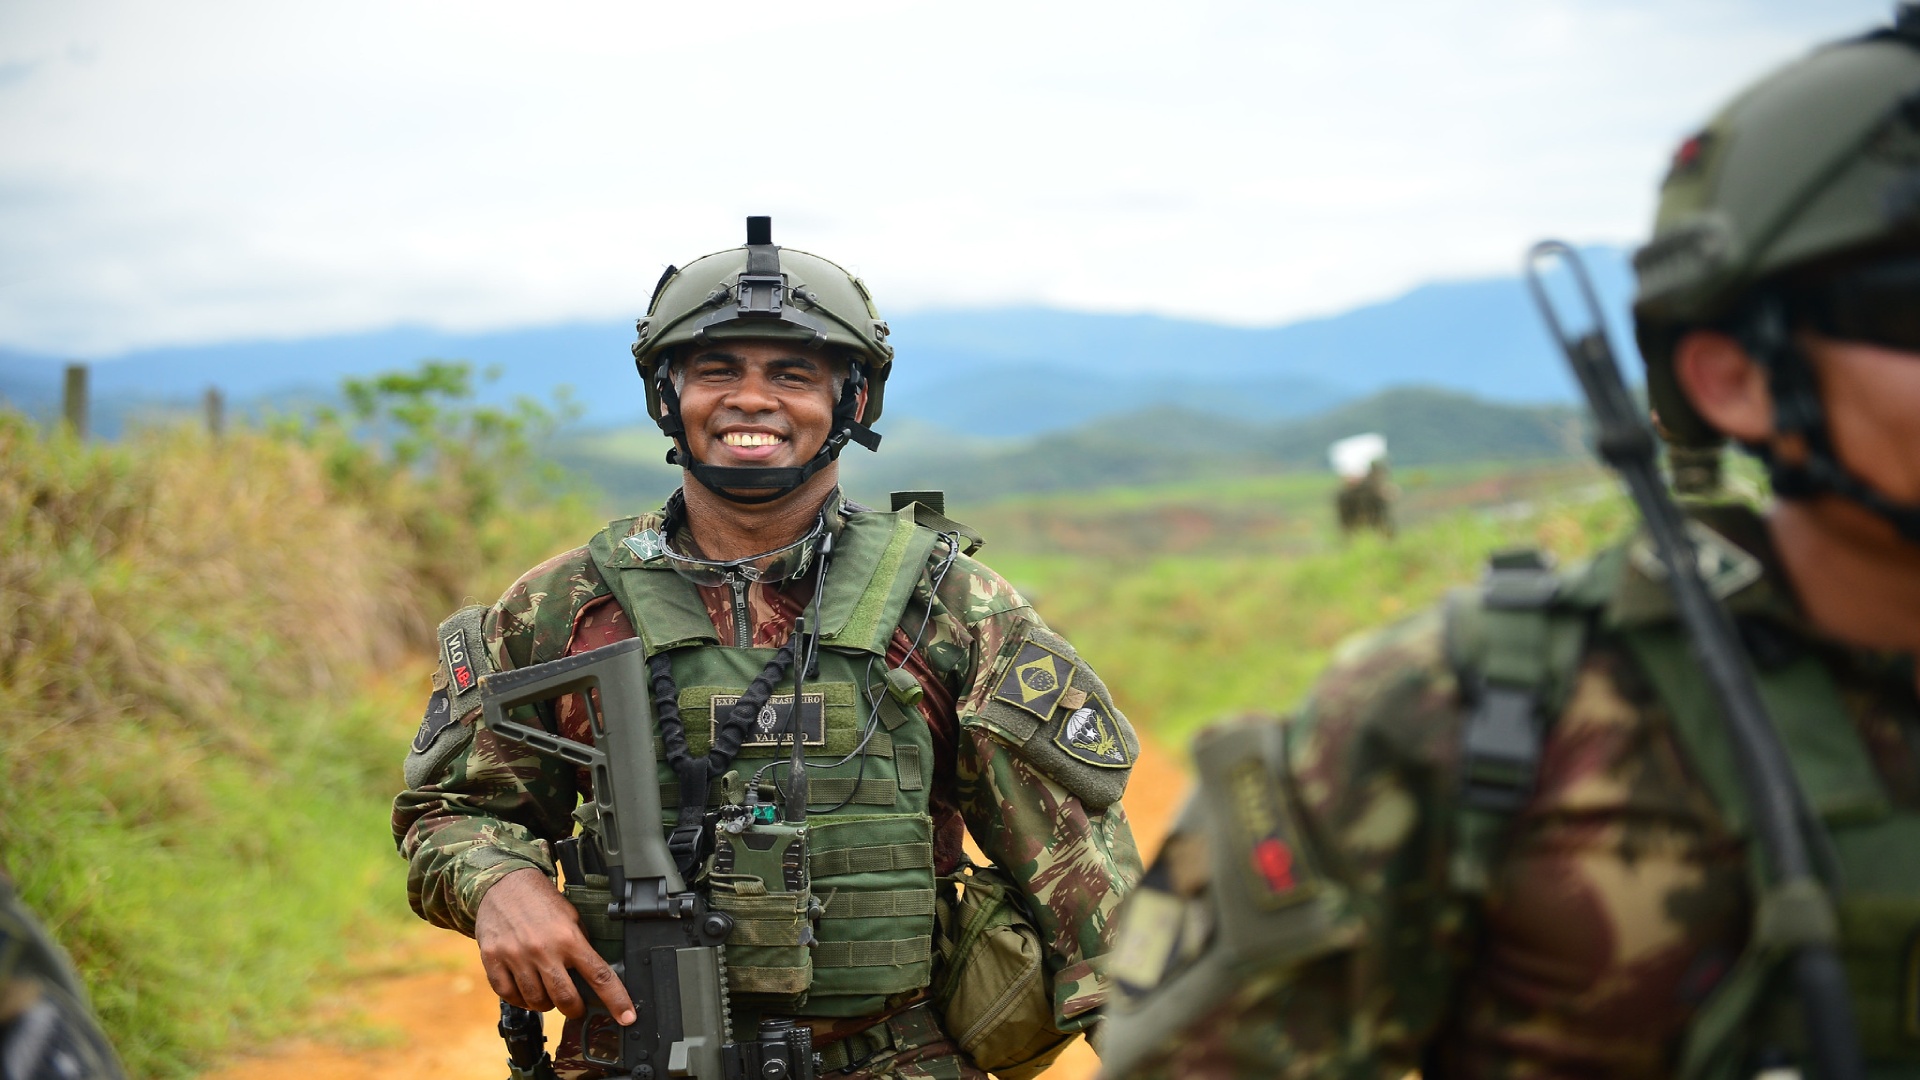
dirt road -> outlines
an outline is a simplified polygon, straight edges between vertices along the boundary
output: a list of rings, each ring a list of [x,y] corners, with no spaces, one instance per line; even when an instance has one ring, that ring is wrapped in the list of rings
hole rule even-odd
[[[383,957],[362,959],[366,972],[316,1008],[309,1032],[340,1032],[334,1036],[315,1034],[267,1048],[262,1053],[234,1060],[201,1080],[414,1080],[425,1075],[444,1080],[500,1080],[505,1073],[503,1048],[495,1030],[499,1003],[488,987],[470,939],[422,925],[395,950]],[[1158,848],[1186,785],[1186,776],[1170,757],[1151,744],[1144,747],[1124,800],[1143,853]],[[1084,1042],[1078,1042],[1045,1074],[1046,1080],[1092,1080],[1098,1062]],[[558,1013],[549,1014],[549,1037],[558,1035]]]

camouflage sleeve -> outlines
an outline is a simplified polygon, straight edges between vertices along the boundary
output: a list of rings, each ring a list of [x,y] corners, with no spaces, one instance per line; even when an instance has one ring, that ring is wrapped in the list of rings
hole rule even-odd
[[[1005,659],[1020,646],[1030,628],[1046,631],[1045,623],[1006,581],[975,561],[962,558],[941,588],[941,603],[964,623],[968,664],[963,668],[957,695],[961,729],[956,762],[957,790],[962,816],[984,855],[1011,875],[1023,891],[1047,950],[1047,969],[1053,980],[1056,1022],[1062,1031],[1082,1030],[1092,1024],[1106,995],[1105,955],[1111,940],[1111,921],[1125,893],[1139,879],[1142,868],[1124,812],[1118,802],[1107,798],[1097,811],[1010,744],[1003,735],[978,722]]]
[[[395,798],[391,825],[399,851],[409,862],[408,889],[411,908],[427,921],[471,935],[482,896],[501,877],[529,866],[555,874],[547,843],[572,834],[571,813],[579,798],[575,771],[477,727],[478,709],[464,716],[454,717],[439,738],[467,739],[465,749]],[[604,590],[581,548],[536,567],[512,586],[485,615],[481,627],[488,659],[497,671],[558,658],[567,650],[575,611]],[[552,716],[542,713],[538,721],[552,730]]]
[[[1340,928],[1318,947],[1299,948],[1291,961],[1263,964],[1229,961],[1232,975],[1207,991],[1214,999],[1199,1006],[1150,990],[1126,1004],[1125,1015],[1142,1028],[1156,1025],[1156,1014],[1198,1017],[1158,1040],[1144,1059],[1107,1075],[1128,1077],[1333,1076],[1401,1077],[1420,1066],[1424,1047],[1439,1027],[1470,948],[1469,904],[1449,884],[1454,776],[1462,721],[1454,676],[1442,660],[1441,618],[1430,612],[1342,649],[1286,733],[1285,760],[1307,839],[1342,896]],[[1187,869],[1187,892],[1204,896],[1212,890],[1208,871]],[[1175,834],[1160,861],[1175,860],[1189,837]],[[1151,880],[1165,873],[1157,862]]]

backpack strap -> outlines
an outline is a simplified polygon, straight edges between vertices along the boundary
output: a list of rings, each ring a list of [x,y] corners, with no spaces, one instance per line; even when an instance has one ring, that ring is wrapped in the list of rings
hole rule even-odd
[[[1550,555],[1532,549],[1495,553],[1479,589],[1457,592],[1447,601],[1444,635],[1446,654],[1470,710],[1462,729],[1455,843],[1450,875],[1454,889],[1477,896],[1485,892],[1510,822],[1534,792],[1547,730],[1566,702],[1585,645],[1593,611],[1582,588],[1569,588],[1570,579],[1556,572]]]

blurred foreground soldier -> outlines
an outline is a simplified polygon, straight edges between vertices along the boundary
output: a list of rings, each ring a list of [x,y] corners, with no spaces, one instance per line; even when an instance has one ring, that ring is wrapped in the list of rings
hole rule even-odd
[[[493,607],[463,609],[440,628],[442,662],[395,808],[394,833],[410,864],[410,903],[424,919],[475,936],[493,988],[512,1006],[569,1015],[554,1067],[565,1078],[608,1074],[582,1056],[584,1002],[569,971],[623,1023],[634,1013],[607,961],[621,955],[597,841],[582,803],[590,778],[477,726],[480,675],[557,659],[639,636],[649,657],[658,724],[662,823],[683,875],[734,919],[725,964],[736,1031],[773,1016],[809,1026],[823,1076],[958,1077],[1033,1075],[1100,1014],[1111,916],[1141,869],[1119,799],[1139,747],[1102,681],[1002,578],[968,556],[980,539],[944,516],[937,493],[901,493],[891,513],[856,506],[838,491],[836,457],[849,440],[871,447],[894,350],[864,285],[831,261],[772,244],[768,219],[749,218],[748,243],[664,274],[633,349],[651,410],[687,479],[662,510],[615,522],[588,543],[530,570]],[[716,816],[747,828],[784,812],[794,727],[805,749],[807,856],[767,878],[736,869],[737,841],[715,842]],[[529,721],[581,743],[593,738],[577,694]],[[610,1026],[585,1035],[595,1057],[617,1056]],[[969,832],[995,866],[969,869],[961,843]],[[793,701],[795,667],[806,667],[801,702]],[[566,894],[555,890],[556,861],[565,868]],[[967,881],[965,901],[953,903],[955,878]]]
[[[94,1020],[82,986],[65,955],[18,898],[11,880],[0,870],[0,1080],[123,1080],[123,1073],[112,1048]]]
[[[1336,497],[1336,509],[1342,534],[1349,536],[1359,531],[1372,530],[1390,537],[1395,532],[1392,511],[1393,489],[1384,460],[1374,460],[1367,468],[1365,474],[1356,479],[1345,479]]]
[[[1482,588],[1343,649],[1294,722],[1248,721],[1211,731],[1195,745],[1200,792],[1123,913],[1112,966],[1117,998],[1102,1046],[1110,1077],[1213,1076],[1640,1077],[1815,1077],[1811,1049],[1834,1041],[1804,1028],[1790,957],[1832,943],[1870,1076],[1920,1076],[1920,717],[1913,655],[1920,646],[1920,108],[1920,20],[1904,15],[1899,28],[1828,47],[1752,87],[1679,150],[1663,187],[1653,240],[1637,254],[1636,327],[1661,428],[1683,446],[1710,447],[1729,435],[1766,462],[1780,500],[1764,518],[1732,505],[1696,506],[1690,528],[1705,584],[1732,621],[1799,790],[1749,791],[1732,738],[1678,619],[1666,572],[1642,536],[1562,573],[1525,551],[1496,556]],[[1772,892],[1749,801],[1799,798],[1818,904]]]

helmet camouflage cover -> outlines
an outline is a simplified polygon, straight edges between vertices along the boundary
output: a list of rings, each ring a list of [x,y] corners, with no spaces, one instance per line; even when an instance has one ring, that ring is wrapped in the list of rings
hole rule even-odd
[[[1637,337],[1648,366],[1649,393],[1670,437],[1683,444],[1711,444],[1721,438],[1689,407],[1674,381],[1670,355],[1679,336],[1689,327],[1715,324],[1733,314],[1758,283],[1830,256],[1920,237],[1920,32],[1920,18],[1909,8],[1896,28],[1827,46],[1749,87],[1677,150],[1661,191],[1652,240],[1633,257],[1638,283],[1634,307]]]

